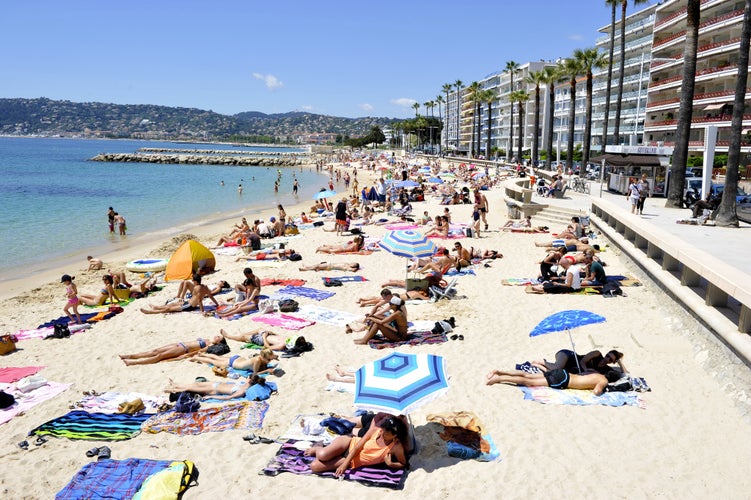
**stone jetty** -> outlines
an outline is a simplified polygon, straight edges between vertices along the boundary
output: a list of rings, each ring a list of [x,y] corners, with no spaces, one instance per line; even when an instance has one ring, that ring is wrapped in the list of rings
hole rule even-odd
[[[176,153],[180,154],[217,155],[236,155],[259,156],[279,157],[307,155],[308,153],[301,152],[289,152],[267,151],[233,150],[221,149],[223,150],[193,149],[159,148],[139,148],[136,152],[143,153]]]
[[[135,163],[178,164],[213,165],[236,166],[260,166],[283,167],[303,165],[309,162],[308,155],[287,153],[274,156],[244,156],[220,154],[183,154],[161,153],[101,153],[90,159],[90,161],[106,162]]]

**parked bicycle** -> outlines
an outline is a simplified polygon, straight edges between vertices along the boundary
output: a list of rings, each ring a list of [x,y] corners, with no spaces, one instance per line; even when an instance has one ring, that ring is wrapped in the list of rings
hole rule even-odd
[[[577,192],[589,194],[590,192],[590,183],[582,178],[578,176],[574,176],[572,179],[570,184],[572,189]]]

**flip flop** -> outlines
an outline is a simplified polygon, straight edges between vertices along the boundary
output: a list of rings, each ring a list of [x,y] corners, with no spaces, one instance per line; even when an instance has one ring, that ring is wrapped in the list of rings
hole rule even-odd
[[[258,439],[260,443],[265,444],[273,444],[275,441],[269,438],[263,437],[259,437]]]
[[[258,439],[256,435],[252,433],[251,433],[241,438],[245,441],[251,442],[257,439]]]
[[[105,446],[98,449],[98,460],[106,459],[110,459],[111,457],[111,451],[109,447]]]
[[[49,439],[49,437],[45,436],[38,436],[36,440],[35,441],[35,445],[38,446],[42,445],[48,441]]]
[[[100,448],[92,448],[86,452],[86,456],[90,458],[91,458],[98,455],[100,450]]]
[[[19,441],[18,446],[22,449],[26,450],[29,448],[29,444],[28,441],[25,440],[20,442]]]

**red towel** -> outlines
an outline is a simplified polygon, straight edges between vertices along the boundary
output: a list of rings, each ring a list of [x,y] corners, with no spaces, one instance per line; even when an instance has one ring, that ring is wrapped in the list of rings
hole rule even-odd
[[[261,278],[261,286],[303,286],[307,281],[303,279],[285,279],[265,278]]]
[[[14,367],[0,368],[0,383],[13,383],[25,377],[35,374],[45,367],[43,366],[30,366],[28,367]]]

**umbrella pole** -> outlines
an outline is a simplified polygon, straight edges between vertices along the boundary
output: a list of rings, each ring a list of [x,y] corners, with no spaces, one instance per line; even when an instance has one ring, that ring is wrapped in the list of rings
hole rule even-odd
[[[570,328],[567,328],[566,330],[570,339],[571,344],[572,346],[572,350],[574,354],[574,357],[578,371],[580,374],[581,372],[581,368],[579,364],[578,357],[576,354],[576,350]]]

